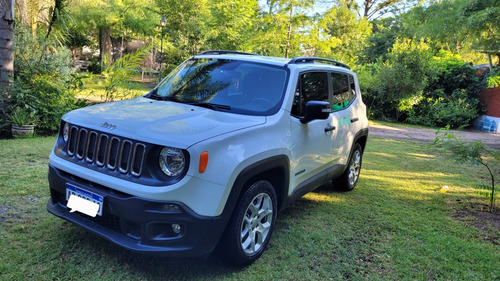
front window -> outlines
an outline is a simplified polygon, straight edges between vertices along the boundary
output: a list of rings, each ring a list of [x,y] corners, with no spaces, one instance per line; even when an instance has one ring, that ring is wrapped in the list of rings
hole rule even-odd
[[[281,105],[289,71],[285,68],[243,61],[222,59],[189,59],[182,64],[167,76],[158,86],[152,95],[167,100],[195,105],[223,111],[252,115],[268,115],[276,113]]]

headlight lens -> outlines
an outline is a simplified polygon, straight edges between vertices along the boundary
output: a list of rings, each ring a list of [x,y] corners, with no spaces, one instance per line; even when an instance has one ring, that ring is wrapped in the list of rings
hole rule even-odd
[[[63,139],[66,144],[68,142],[69,134],[69,123],[65,123],[64,127],[63,128]]]
[[[159,160],[159,164],[162,171],[168,176],[174,177],[182,173],[184,169],[186,160],[183,153],[181,149],[169,147],[164,147],[160,153]]]

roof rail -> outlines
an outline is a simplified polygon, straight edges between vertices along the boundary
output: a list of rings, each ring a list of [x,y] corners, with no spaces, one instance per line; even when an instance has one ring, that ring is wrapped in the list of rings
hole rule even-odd
[[[249,55],[256,55],[256,54],[241,52],[236,51],[220,50],[208,50],[210,51],[205,51],[199,54],[200,55],[215,55],[232,54]]]
[[[349,69],[350,69],[347,65],[334,60],[322,58],[314,57],[295,57],[289,62],[287,63],[290,64],[307,63],[316,62],[314,61],[322,62],[326,62],[332,64],[336,66],[343,67]]]

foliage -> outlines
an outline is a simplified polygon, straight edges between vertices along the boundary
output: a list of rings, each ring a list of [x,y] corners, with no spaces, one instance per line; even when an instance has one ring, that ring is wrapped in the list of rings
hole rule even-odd
[[[326,11],[324,15],[320,16],[317,20],[317,24],[318,28],[313,28],[319,30],[318,34],[312,37],[314,40],[310,43],[316,48],[315,55],[318,56],[329,57],[345,63],[349,65],[355,65],[358,60],[358,55],[366,44],[366,39],[371,33],[371,25],[365,18],[360,18],[356,15],[356,11],[350,9],[346,1],[340,1],[337,5]],[[312,31],[312,35],[316,34]]]
[[[473,35],[475,47],[480,50],[498,53],[500,48],[500,2],[497,0],[462,0],[466,3],[461,11],[464,21],[465,31]]]
[[[435,127],[443,127],[448,125],[454,128],[468,126],[472,120],[482,113],[482,108],[479,101],[479,93],[486,87],[484,74],[478,75],[473,67],[469,64],[464,63],[462,59],[458,56],[442,50],[438,55],[433,58],[432,65],[435,75],[430,78],[430,83],[424,90],[420,100],[417,105],[408,110],[408,117],[406,121],[410,123],[419,124]]]
[[[461,164],[467,163],[473,165],[483,165],[488,171],[491,179],[491,183],[488,200],[490,204],[489,207],[491,213],[497,196],[495,193],[495,179],[494,174],[490,165],[486,160],[486,155],[493,155],[495,159],[500,160],[500,151],[495,150],[486,146],[479,140],[474,140],[472,144],[466,143],[460,138],[446,131],[443,134],[439,129],[436,133],[437,135],[434,141],[433,146],[441,148],[444,151],[449,152],[448,156],[452,159]],[[449,130],[449,126],[445,129]],[[478,187],[482,189],[481,185]]]
[[[107,68],[101,73],[104,78],[105,90],[105,96],[104,98],[105,102],[112,101],[117,98],[122,98],[128,96],[130,93],[130,88],[126,87],[129,82],[130,78],[136,75],[136,70],[141,66],[144,59],[150,51],[150,47],[140,49],[134,53],[127,54],[127,55],[111,64],[111,66]],[[129,90],[121,93],[118,91],[119,87],[124,87]]]
[[[500,67],[497,66],[496,68],[492,69],[492,71],[488,74],[487,79],[487,86],[490,87],[500,87]]]
[[[314,2],[313,0],[299,1],[301,0],[276,0],[267,2],[267,6],[261,8],[256,25],[256,29],[250,34],[249,41],[249,50],[264,55],[287,57],[293,57],[310,51],[311,45],[307,38],[309,34],[313,22],[310,16]]]
[[[428,84],[429,74],[431,71],[430,65],[432,54],[428,44],[421,40],[413,40],[405,38],[401,40],[397,40],[388,54],[387,59],[374,74],[374,80],[372,97],[374,106],[388,108],[393,111],[389,112],[397,121],[402,118],[401,114],[408,109],[422,92]]]
[[[248,38],[248,34],[253,30],[256,20],[257,3],[253,0],[230,0],[232,1],[222,0],[220,1],[210,1],[208,6],[211,12],[211,15],[207,22],[208,31],[206,35],[206,42],[212,49],[221,50],[245,50],[245,39]]]
[[[35,112],[32,112],[31,110],[17,106],[12,111],[12,112],[9,117],[12,124],[19,125],[34,125],[36,122]]]
[[[161,60],[167,63],[166,69],[170,69],[189,57],[198,53],[205,48],[205,39],[207,18],[210,14],[206,0],[186,0],[182,1],[172,0],[155,0],[154,2],[159,12],[159,15],[165,16],[166,20],[166,28],[164,32],[163,47],[163,51],[165,59]],[[162,32],[158,30],[158,34],[161,36]]]
[[[362,87],[365,94],[370,114],[377,119],[395,120],[435,127],[443,127],[447,125],[455,128],[468,126],[470,122],[484,111],[479,101],[479,94],[486,86],[486,74],[477,74],[477,72],[470,64],[466,64],[459,55],[442,50],[437,55],[432,56],[430,45],[421,40],[412,40],[406,39],[395,43],[383,64],[370,64],[360,69],[359,73]]]
[[[386,60],[388,52],[391,50],[393,45],[396,41],[398,34],[399,27],[398,27],[394,18],[386,18],[378,20],[372,22],[374,31],[371,35],[367,37],[365,46],[360,52],[360,63],[371,63],[382,62]]]
[[[39,133],[44,134],[56,131],[59,125],[61,116],[66,112],[78,106],[75,102],[73,94],[70,89],[74,82],[70,66],[70,52],[66,48],[62,47],[50,38],[44,38],[40,35],[35,37],[31,36],[30,32],[24,26],[18,25],[16,29],[15,71],[13,84],[11,90],[8,102],[13,108],[20,107],[35,113],[35,116],[38,121],[37,129]]]

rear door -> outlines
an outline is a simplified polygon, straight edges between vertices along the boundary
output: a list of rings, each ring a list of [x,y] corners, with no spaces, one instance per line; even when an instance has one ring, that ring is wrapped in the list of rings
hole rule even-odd
[[[332,143],[333,146],[332,153],[336,155],[337,163],[342,165],[346,165],[356,132],[358,132],[360,128],[360,116],[356,115],[357,102],[356,97],[357,90],[355,85],[355,81],[353,76],[349,74],[337,72],[328,73],[331,84],[331,102],[333,118],[337,120],[337,131],[334,139]]]

